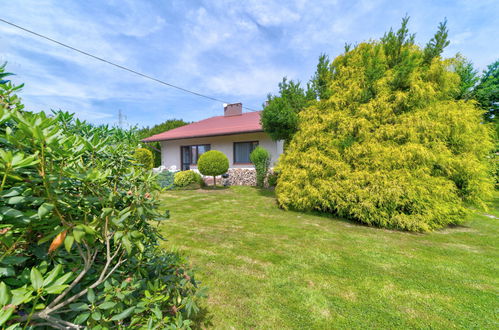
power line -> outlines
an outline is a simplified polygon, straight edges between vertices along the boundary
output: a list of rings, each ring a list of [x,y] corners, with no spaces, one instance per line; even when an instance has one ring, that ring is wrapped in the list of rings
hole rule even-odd
[[[105,63],[114,66],[118,68],[140,76],[147,79],[154,81],[167,86],[173,88],[201,97],[222,103],[232,103],[227,101],[226,101],[203,94],[169,83],[159,79],[123,66],[110,61],[74,47],[61,42],[46,36],[33,31],[0,18],[0,21],[17,28],[34,35],[52,42],[64,47]],[[259,111],[248,107],[243,106],[244,109],[251,111]]]

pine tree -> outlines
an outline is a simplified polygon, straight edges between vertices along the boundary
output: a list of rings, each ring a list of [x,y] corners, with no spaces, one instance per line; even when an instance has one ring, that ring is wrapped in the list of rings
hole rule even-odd
[[[424,63],[430,63],[432,60],[434,58],[441,55],[444,49],[448,46],[450,42],[448,39],[448,30],[446,25],[447,21],[446,19],[439,24],[438,30],[434,36],[427,44],[424,50]]]
[[[326,99],[330,97],[330,91],[328,85],[332,79],[332,72],[330,67],[330,63],[328,55],[324,54],[320,54],[315,74],[311,79],[310,84],[309,90],[314,91],[317,99],[322,100]]]

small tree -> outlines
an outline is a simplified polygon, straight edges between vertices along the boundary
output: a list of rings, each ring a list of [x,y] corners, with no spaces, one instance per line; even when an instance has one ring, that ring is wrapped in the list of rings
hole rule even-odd
[[[205,153],[200,156],[198,163],[198,170],[204,175],[213,176],[214,182],[214,186],[216,186],[216,176],[226,173],[229,167],[229,161],[225,154],[221,152],[216,150],[212,150]]]
[[[137,163],[143,165],[145,169],[149,170],[153,168],[154,164],[154,158],[153,154],[150,150],[143,148],[139,148],[135,150],[134,157]]]
[[[255,165],[256,173],[256,178],[257,186],[263,187],[265,179],[267,175],[270,164],[271,158],[270,154],[265,148],[258,146],[251,152],[250,157],[251,162]]]

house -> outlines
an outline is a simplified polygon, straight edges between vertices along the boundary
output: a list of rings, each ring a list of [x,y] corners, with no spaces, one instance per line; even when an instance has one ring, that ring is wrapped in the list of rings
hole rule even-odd
[[[254,184],[255,171],[254,166],[250,161],[249,156],[252,150],[257,146],[262,146],[271,153],[271,167],[277,161],[279,156],[283,151],[283,141],[274,141],[263,131],[260,121],[261,111],[257,112],[242,113],[242,103],[224,105],[224,115],[212,117],[177,128],[146,138],[142,142],[160,142],[161,148],[161,165],[170,169],[187,170],[192,169],[197,171],[197,161],[204,152],[211,150],[218,150],[224,153],[229,159],[229,178],[230,184],[245,184],[250,185]]]

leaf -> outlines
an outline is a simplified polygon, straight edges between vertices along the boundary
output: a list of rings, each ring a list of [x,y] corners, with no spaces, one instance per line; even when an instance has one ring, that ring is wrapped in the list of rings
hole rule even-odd
[[[106,302],[105,302],[99,305],[98,306],[99,309],[106,310],[113,308],[116,304],[115,302],[108,301]]]
[[[22,203],[26,201],[27,199],[26,197],[22,196],[16,196],[9,198],[8,203],[9,204],[14,205]]]
[[[131,307],[116,315],[111,318],[112,321],[122,320],[131,315],[135,308],[136,307]]]
[[[57,279],[53,284],[54,285],[61,285],[67,282],[69,279],[73,274],[70,272],[69,272]]]
[[[9,320],[10,317],[13,313],[15,309],[15,307],[10,307],[6,309],[1,308],[0,311],[0,326],[4,324],[5,322]]]
[[[89,288],[87,292],[87,298],[89,301],[89,302],[93,304],[95,302],[96,298],[94,290],[91,288]]]
[[[131,254],[132,248],[132,244],[129,239],[128,236],[124,236],[122,239],[123,246],[124,246],[128,254]]]
[[[48,253],[51,253],[58,249],[64,242],[67,232],[67,230],[64,230],[56,236],[50,245],[48,251]]]
[[[17,330],[21,328],[20,325],[20,323],[16,323],[9,326],[9,327],[4,330]]]
[[[50,294],[59,294],[63,292],[69,285],[54,285],[45,289],[46,292]]]
[[[95,311],[91,314],[92,318],[96,321],[99,321],[101,318],[101,312],[97,310]]]
[[[54,207],[54,205],[49,203],[43,203],[38,209],[38,215],[40,219],[44,216],[48,214]]]
[[[74,323],[79,324],[81,324],[87,320],[90,315],[90,313],[83,313],[81,314],[80,314],[75,318]]]
[[[44,280],[43,283],[44,286],[46,286],[52,283],[59,275],[63,268],[64,267],[60,264],[58,264],[47,276]]]
[[[40,272],[34,267],[31,269],[30,276],[31,283],[34,289],[37,290],[43,287],[43,278]]]
[[[75,239],[74,240],[74,236],[70,234],[71,235],[67,235],[65,239],[64,244],[66,251],[69,253],[71,249]]]
[[[14,276],[15,274],[15,272],[13,268],[11,267],[0,267],[0,278],[3,277],[7,277]]]
[[[78,243],[81,243],[81,239],[83,238],[85,234],[85,231],[81,226],[80,224],[73,229],[73,235],[75,239]]]
[[[0,305],[6,305],[10,302],[11,298],[12,294],[11,296],[10,290],[7,285],[3,282],[0,282]]]
[[[75,312],[89,310],[89,305],[85,303],[81,302],[77,302],[79,303],[74,303],[69,305],[69,306],[72,311],[77,311]]]
[[[27,257],[17,256],[7,256],[0,261],[1,264],[8,265],[18,265],[22,263],[28,259]]]

